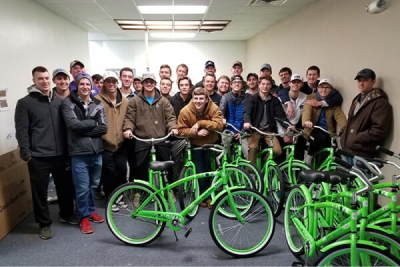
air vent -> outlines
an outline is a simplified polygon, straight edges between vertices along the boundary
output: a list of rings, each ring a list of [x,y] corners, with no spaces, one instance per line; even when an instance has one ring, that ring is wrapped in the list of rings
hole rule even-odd
[[[289,0],[252,0],[249,5],[249,6],[254,7],[266,6],[271,7],[278,7],[283,5]]]

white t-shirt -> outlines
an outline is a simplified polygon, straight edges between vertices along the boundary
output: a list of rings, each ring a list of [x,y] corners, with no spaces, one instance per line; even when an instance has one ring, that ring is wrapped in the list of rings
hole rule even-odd
[[[307,98],[307,95],[301,92],[300,91],[298,98],[294,99],[291,98],[289,94],[289,97],[290,101],[292,104],[294,111],[294,115],[292,118],[288,118],[290,122],[292,125],[296,125],[299,121],[301,118],[304,107],[305,102]],[[277,123],[278,127],[278,133],[284,133],[285,131],[285,129],[279,124],[281,123]],[[285,113],[287,113],[287,106],[284,104],[282,104]]]

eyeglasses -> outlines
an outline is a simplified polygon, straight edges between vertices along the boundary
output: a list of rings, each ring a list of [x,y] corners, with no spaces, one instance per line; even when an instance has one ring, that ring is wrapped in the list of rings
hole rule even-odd
[[[329,90],[331,90],[333,88],[329,86],[319,86],[318,89]]]

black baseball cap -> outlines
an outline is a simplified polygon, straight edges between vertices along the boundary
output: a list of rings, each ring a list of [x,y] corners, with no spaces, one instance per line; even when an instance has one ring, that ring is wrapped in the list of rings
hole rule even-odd
[[[210,66],[214,67],[215,69],[215,65],[213,61],[209,60],[205,63],[205,68],[209,67]]]
[[[255,77],[258,81],[258,75],[255,73],[249,73],[247,76],[246,80],[250,79],[248,78],[252,76]]]
[[[243,77],[240,75],[236,75],[231,77],[231,82],[235,81],[239,81],[243,82]]]
[[[367,69],[363,69],[358,72],[355,78],[355,80],[359,79],[361,77],[368,79],[376,80],[374,79],[376,79],[376,75],[374,71],[370,69],[366,68]]]

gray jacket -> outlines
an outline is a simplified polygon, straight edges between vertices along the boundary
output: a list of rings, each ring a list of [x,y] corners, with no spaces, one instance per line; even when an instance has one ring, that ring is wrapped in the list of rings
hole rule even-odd
[[[100,100],[99,100],[90,95],[89,108],[87,113],[76,91],[72,91],[68,97],[63,100],[62,105],[62,112],[67,130],[68,152],[69,156],[85,155],[98,153],[103,151],[103,144],[101,136],[107,133],[107,123],[103,106]]]

